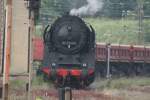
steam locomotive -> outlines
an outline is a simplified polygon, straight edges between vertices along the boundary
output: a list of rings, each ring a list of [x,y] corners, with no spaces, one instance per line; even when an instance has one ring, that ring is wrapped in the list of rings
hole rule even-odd
[[[80,18],[76,16],[66,15],[64,15],[56,20],[51,26],[52,27],[47,26],[45,29],[43,37],[44,41],[44,57],[43,64],[41,70],[48,78],[50,80],[52,80],[57,87],[61,87],[68,86],[77,88],[82,86],[86,87],[90,85],[94,80],[95,74],[95,32],[91,25],[87,24]]]

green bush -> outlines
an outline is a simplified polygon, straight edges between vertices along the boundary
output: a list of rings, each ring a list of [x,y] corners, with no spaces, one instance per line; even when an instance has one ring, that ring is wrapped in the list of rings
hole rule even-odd
[[[143,26],[144,38],[145,42],[150,42],[150,20],[145,20]]]

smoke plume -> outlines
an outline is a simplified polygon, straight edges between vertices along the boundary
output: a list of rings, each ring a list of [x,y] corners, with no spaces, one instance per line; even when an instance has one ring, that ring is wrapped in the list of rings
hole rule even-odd
[[[95,14],[102,9],[103,4],[102,0],[87,0],[87,2],[88,4],[81,7],[77,9],[75,9],[75,8],[70,11],[70,15],[82,16],[82,15],[86,16],[84,15],[94,15]]]

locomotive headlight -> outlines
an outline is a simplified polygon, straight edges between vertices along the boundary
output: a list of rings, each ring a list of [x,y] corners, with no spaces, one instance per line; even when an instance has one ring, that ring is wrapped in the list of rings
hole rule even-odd
[[[87,67],[87,64],[85,63],[84,62],[82,66],[84,67]]]
[[[72,31],[72,27],[70,26],[67,27],[68,32],[71,32]]]
[[[52,63],[52,66],[56,66],[56,63]]]

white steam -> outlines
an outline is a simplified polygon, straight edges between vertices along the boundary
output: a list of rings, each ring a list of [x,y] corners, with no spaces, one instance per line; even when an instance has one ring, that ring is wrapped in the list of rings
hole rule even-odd
[[[81,7],[77,9],[73,9],[70,11],[70,15],[74,15],[78,16],[79,14],[79,16],[84,15],[94,15],[95,14],[102,9],[103,4],[102,0],[87,0],[87,2],[88,4]]]

